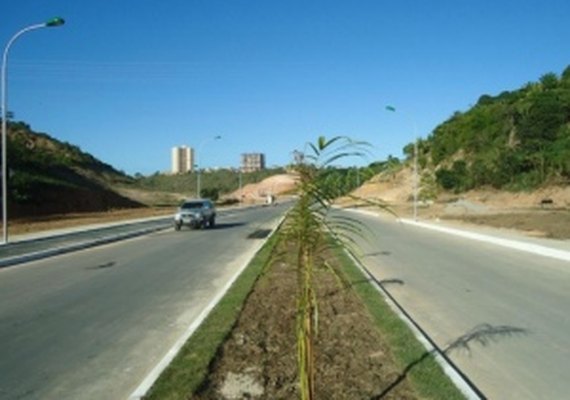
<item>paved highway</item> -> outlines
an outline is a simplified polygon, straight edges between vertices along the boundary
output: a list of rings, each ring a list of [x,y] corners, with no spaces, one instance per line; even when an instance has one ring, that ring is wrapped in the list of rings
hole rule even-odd
[[[0,269],[0,399],[126,399],[202,310],[220,290],[236,270],[248,260],[259,247],[264,233],[273,228],[287,206],[275,206],[220,213],[216,229],[199,231],[183,230],[177,233],[173,229],[90,249],[11,267]]]
[[[0,268],[14,265],[29,261],[40,259],[50,256],[78,250],[146,234],[167,228],[172,226],[172,216],[168,217],[158,217],[141,220],[118,223],[102,224],[86,227],[77,227],[69,229],[16,236],[8,244],[0,246]]]
[[[570,399],[570,265],[565,261],[536,255],[399,223],[393,219],[349,213],[370,227],[373,233],[368,241],[361,241],[363,263],[432,338],[441,348],[445,348],[458,339],[470,335],[469,349],[458,347],[447,354],[490,399]]]

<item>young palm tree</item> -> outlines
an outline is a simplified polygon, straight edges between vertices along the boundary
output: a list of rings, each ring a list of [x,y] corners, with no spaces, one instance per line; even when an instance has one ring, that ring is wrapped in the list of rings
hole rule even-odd
[[[297,331],[298,365],[301,396],[303,400],[314,400],[315,378],[314,351],[314,341],[318,326],[317,313],[317,301],[314,288],[313,271],[328,243],[328,234],[347,243],[353,242],[349,234],[359,233],[362,229],[354,220],[340,215],[331,215],[330,211],[335,198],[340,194],[341,188],[335,187],[334,181],[323,179],[323,170],[342,158],[357,156],[361,157],[365,155],[366,143],[353,141],[346,137],[339,136],[328,140],[320,136],[316,144],[308,143],[308,150],[295,166],[299,178],[298,189],[299,199],[292,211],[285,229],[286,238],[295,244],[297,270],[299,282],[299,291],[297,309]]]

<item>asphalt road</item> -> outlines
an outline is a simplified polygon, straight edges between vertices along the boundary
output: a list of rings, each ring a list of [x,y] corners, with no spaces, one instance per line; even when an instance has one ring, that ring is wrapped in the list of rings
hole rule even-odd
[[[443,350],[461,338],[468,347],[459,346],[449,349],[448,355],[489,399],[570,399],[570,266],[567,261],[558,260],[399,223],[392,218],[380,218],[351,213],[352,217],[363,221],[371,230],[368,241],[361,240],[362,262]]]
[[[78,227],[35,234],[21,235],[14,238],[7,244],[0,246],[0,268],[7,267],[25,262],[44,258],[47,256],[56,255],[104,244],[158,231],[172,226],[172,216],[168,217],[158,217],[135,221],[108,224],[85,227]]]
[[[173,229],[90,249],[11,267],[0,270],[0,399],[126,399],[216,294],[233,273],[251,257],[285,210],[285,205],[234,211],[220,214],[216,229],[199,231],[183,230],[177,233]]]

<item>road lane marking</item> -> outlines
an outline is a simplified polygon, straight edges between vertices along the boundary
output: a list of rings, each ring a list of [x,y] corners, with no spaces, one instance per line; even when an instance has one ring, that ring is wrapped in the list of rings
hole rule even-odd
[[[232,285],[246,268],[254,257],[268,240],[278,229],[286,216],[282,216],[274,226],[271,233],[266,239],[261,241],[242,257],[244,261],[242,265],[215,296],[212,300],[202,311],[170,349],[161,360],[150,372],[143,380],[135,390],[129,397],[129,400],[138,400],[143,398],[161,374],[168,366],[179,352],[182,347],[206,318],[212,310],[225,295]]]

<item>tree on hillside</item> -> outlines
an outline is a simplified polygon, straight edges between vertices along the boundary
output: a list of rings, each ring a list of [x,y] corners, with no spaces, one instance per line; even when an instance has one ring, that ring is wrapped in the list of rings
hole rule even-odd
[[[544,89],[553,89],[557,87],[558,83],[558,78],[556,74],[551,72],[545,74],[541,76],[540,81],[541,84]]]
[[[563,86],[569,86],[570,84],[570,66],[569,66],[565,68],[565,69],[562,73],[560,79],[560,84]]]
[[[570,130],[570,67],[567,67],[559,78],[553,73],[544,74],[537,82],[526,83],[520,90],[505,91],[494,97],[486,94],[482,95],[475,106],[465,113],[457,113],[434,129],[433,133],[427,138],[419,155],[425,154],[439,172],[436,181],[443,187],[458,191],[483,185],[491,185],[498,188],[531,188],[553,179],[558,182],[568,180],[568,160],[570,156],[569,140]],[[414,144],[409,144],[403,149],[408,155]],[[465,164],[454,164],[461,159]]]

